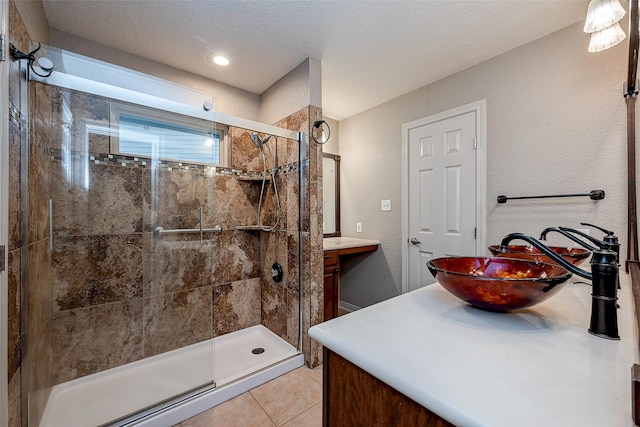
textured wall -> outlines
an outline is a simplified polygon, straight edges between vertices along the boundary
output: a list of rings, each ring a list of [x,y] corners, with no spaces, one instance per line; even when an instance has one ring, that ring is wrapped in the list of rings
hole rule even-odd
[[[339,154],[339,138],[340,130],[339,128],[340,122],[336,120],[326,117],[322,119],[326,121],[330,128],[330,137],[328,141],[323,145],[323,153]]]
[[[481,99],[487,100],[487,244],[495,243],[507,233],[515,231],[537,234],[546,226],[561,225],[575,226],[583,220],[614,229],[623,241],[626,234],[626,161],[625,106],[621,87],[626,77],[626,43],[598,54],[587,54],[588,38],[576,24],[362,113],[340,122],[340,154],[342,158],[342,235],[381,239],[381,249],[372,255],[355,258],[344,266],[341,288],[343,300],[359,306],[365,306],[399,294],[401,290],[402,247],[401,176],[401,124]],[[607,193],[605,201],[594,202],[586,198],[511,202],[501,206],[496,203],[496,196],[503,193],[509,196],[585,192],[601,188]],[[380,212],[380,199],[392,199],[393,211]],[[363,221],[363,233],[355,234],[356,221]]]
[[[297,113],[310,105],[322,105],[321,92],[321,67],[320,62],[311,58],[308,58],[275,83],[261,94],[260,99],[261,104],[259,121],[266,123],[272,123],[283,117],[287,117]]]
[[[360,306],[366,306],[400,294],[401,290],[401,171],[401,124],[427,115],[427,89],[421,89],[400,97],[373,109],[340,122],[341,188],[341,232],[343,236],[368,238],[380,240],[382,245],[375,253],[351,257],[341,264],[341,300]],[[384,198],[392,201],[392,212],[380,212],[380,202]],[[362,222],[362,233],[356,233],[356,225],[358,221]]]
[[[42,1],[22,0],[17,0],[13,2],[19,14],[26,25],[26,28],[31,39],[44,43],[49,43],[50,37],[50,30]]]

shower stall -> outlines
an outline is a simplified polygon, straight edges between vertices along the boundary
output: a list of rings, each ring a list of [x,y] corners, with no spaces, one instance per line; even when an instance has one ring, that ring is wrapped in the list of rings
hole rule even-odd
[[[309,262],[303,257],[310,239],[303,213],[308,212],[309,150],[304,132],[286,127],[301,120],[283,120],[280,128],[214,112],[212,96],[57,49],[42,47],[55,66],[52,75],[33,74],[27,60],[20,61],[23,74],[32,76],[21,83],[22,137],[27,143],[20,152],[20,228],[23,241],[35,242],[21,247],[22,319],[22,406],[23,426],[171,425],[303,364],[302,286]],[[164,98],[141,89],[146,86],[168,95]],[[118,86],[109,81],[109,73],[124,83]]]

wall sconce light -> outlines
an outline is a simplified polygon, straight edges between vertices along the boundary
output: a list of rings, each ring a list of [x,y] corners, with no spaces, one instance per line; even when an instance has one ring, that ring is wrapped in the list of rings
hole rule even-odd
[[[313,123],[313,128],[311,134],[312,139],[318,144],[324,144],[329,141],[330,135],[330,128],[328,123],[324,120],[318,120]],[[321,129],[321,135],[319,140],[316,134],[317,132],[313,129]],[[325,133],[325,127],[327,131]]]
[[[591,0],[588,10],[584,28],[584,32],[592,34],[588,50],[591,52],[598,52],[607,49],[616,45],[625,39],[626,35],[618,23],[626,13],[624,9],[618,0]]]

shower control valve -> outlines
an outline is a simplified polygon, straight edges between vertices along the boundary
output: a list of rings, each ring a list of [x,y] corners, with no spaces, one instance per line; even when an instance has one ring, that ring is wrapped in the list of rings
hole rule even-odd
[[[282,281],[283,277],[283,272],[282,268],[279,263],[274,263],[271,268],[271,275],[274,281],[278,283]]]

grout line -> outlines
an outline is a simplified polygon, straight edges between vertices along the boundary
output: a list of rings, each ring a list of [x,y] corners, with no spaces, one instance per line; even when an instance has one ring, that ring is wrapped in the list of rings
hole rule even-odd
[[[253,389],[248,392],[251,396],[254,399],[275,425],[279,427],[289,422],[303,413],[314,407],[314,406],[318,404],[322,404],[322,394],[319,400],[313,402],[310,406],[306,407],[299,412],[288,419],[279,424],[276,423],[269,413],[260,403],[252,393]],[[315,380],[308,374],[305,371],[310,369],[305,366],[296,369],[284,375],[288,375],[298,370],[306,370],[302,372],[304,372],[306,376],[310,378],[314,383],[319,384],[318,381]],[[275,379],[271,381],[269,382],[275,381]]]
[[[252,391],[255,389],[252,389],[247,392],[254,400],[258,405],[263,412],[264,412],[271,421],[274,426],[278,426],[278,425],[268,412],[261,404],[252,393]]]
[[[322,400],[319,401],[313,404],[309,407],[303,410],[299,413],[287,420],[278,425],[277,426],[277,427],[281,427],[304,413],[309,411],[317,405],[322,404]]]
[[[305,366],[297,369],[300,369],[305,368],[304,373],[309,377],[316,383],[322,385],[321,379],[320,381],[319,381],[311,375],[311,371],[312,373],[317,368],[321,368],[319,369],[320,373],[320,378],[322,378],[322,368],[321,370],[322,365],[317,366],[319,367],[313,368],[309,368]]]

